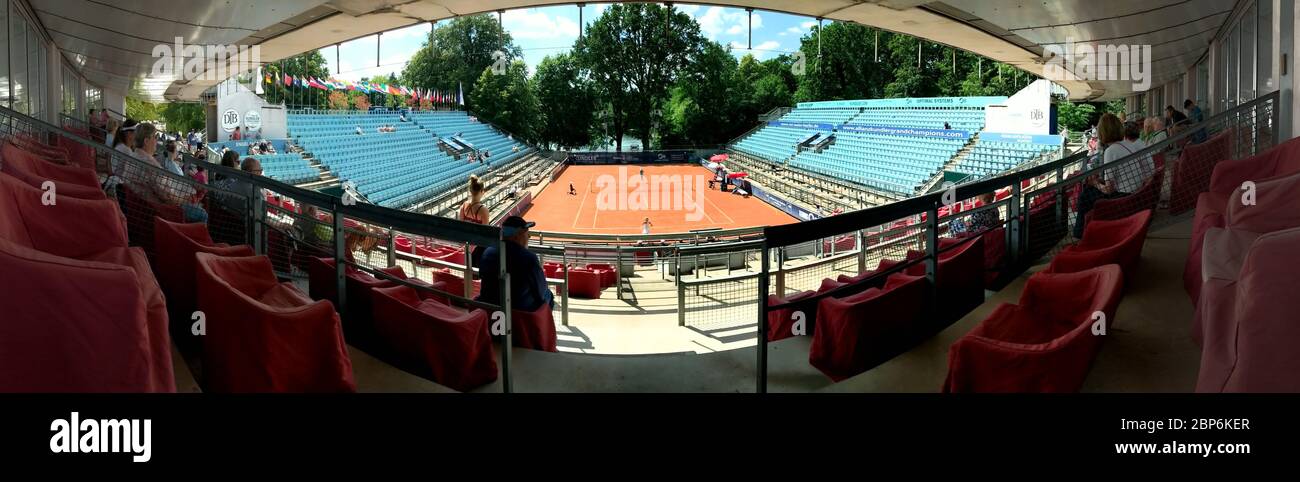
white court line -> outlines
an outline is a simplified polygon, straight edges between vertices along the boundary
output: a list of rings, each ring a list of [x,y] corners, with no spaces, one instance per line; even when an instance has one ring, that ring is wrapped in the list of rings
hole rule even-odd
[[[591,192],[588,188],[588,192],[583,194],[583,197],[578,210],[575,213],[575,217],[572,224],[571,223],[571,228],[576,229],[578,228],[578,219],[581,213],[583,206],[585,206],[585,202],[587,199],[587,193]],[[587,187],[590,188],[590,176],[588,179]]]

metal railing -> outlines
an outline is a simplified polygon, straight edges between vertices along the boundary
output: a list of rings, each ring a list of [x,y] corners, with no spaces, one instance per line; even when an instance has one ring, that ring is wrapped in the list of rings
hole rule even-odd
[[[1062,248],[1071,230],[1077,239],[1088,219],[1083,210],[1095,186],[1136,185],[1149,181],[1156,192],[1150,210],[1168,193],[1171,205],[1179,196],[1199,192],[1197,184],[1208,186],[1210,171],[1216,161],[1249,156],[1277,144],[1278,96],[1277,91],[1171,135],[1168,139],[1106,164],[1083,153],[955,187],[953,193],[937,192],[839,216],[791,225],[771,226],[764,230],[756,298],[764,301],[773,290],[770,274],[782,272],[779,260],[782,249],[922,215],[926,221],[917,225],[920,254],[854,284],[857,288],[876,283],[891,274],[918,265],[923,266],[931,300],[937,299],[936,277],[940,253],[965,245],[965,241],[940,250],[939,239],[951,236],[952,222],[980,211],[970,211],[939,217],[945,194],[960,202],[1010,189],[1004,200],[986,205],[981,210],[998,209],[1003,216],[1008,267],[1013,273],[1022,271],[1035,261]],[[767,391],[768,359],[768,313],[813,303],[844,292],[831,290],[797,302],[759,303],[755,312],[758,329],[757,370],[757,392]],[[1119,192],[1108,198],[1134,203],[1130,210],[1144,208],[1136,190]],[[1185,219],[1187,212],[1171,208],[1153,224],[1165,225]],[[975,233],[975,238],[993,232],[993,228]],[[1151,171],[1151,163],[1164,169]],[[937,316],[931,308],[926,318]]]
[[[1162,199],[1178,197],[1180,182],[1208,182],[1209,172],[1191,170],[1200,160],[1185,153],[1219,141],[1225,144],[1224,158],[1241,158],[1277,144],[1279,94],[1275,92],[1186,128],[1162,142],[1108,164],[1096,165],[1083,152],[953,188],[957,202],[1003,191],[1006,196],[972,210],[941,216],[943,193],[934,193],[820,220],[778,226],[692,233],[611,236],[536,231],[528,249],[549,258],[562,260],[566,266],[574,261],[610,262],[620,270],[639,251],[654,251],[660,270],[672,265],[679,296],[679,324],[690,325],[692,295],[713,290],[727,311],[712,317],[733,324],[730,313],[742,313],[734,323],[758,327],[758,392],[767,388],[767,315],[790,305],[751,301],[810,288],[821,276],[864,272],[880,259],[901,259],[912,251],[920,255],[868,278],[875,280],[921,264],[933,291],[942,238],[953,237],[953,222],[996,209],[1000,224],[974,234],[982,236],[998,228],[1004,229],[1007,258],[1003,276],[1016,273],[1065,245],[1061,242],[1088,220],[1074,206],[1096,178],[1125,181],[1153,173],[1132,169],[1155,157],[1165,158],[1165,175],[1159,187]],[[398,251],[394,242],[403,235],[414,242],[451,247],[473,245],[505,247],[498,228],[363,204],[347,205],[339,198],[205,163],[210,178],[221,178],[249,190],[215,187],[169,173],[96,143],[80,139],[57,127],[0,107],[0,135],[25,135],[51,146],[59,136],[94,148],[104,177],[135,172],[125,185],[159,184],[209,193],[200,204],[207,210],[214,237],[251,244],[256,252],[274,257],[277,270],[295,277],[294,252],[309,252],[333,259],[340,312],[347,310],[345,275],[349,266],[383,279],[425,290],[429,289],[394,277],[379,269],[402,265],[421,277],[442,269],[462,272],[464,281],[473,279],[473,266]],[[509,289],[491,304],[471,300],[469,282],[462,293],[437,292],[470,306],[503,312],[510,327]],[[115,195],[130,223],[165,206],[136,201],[121,193]],[[567,281],[551,280],[561,298],[562,319],[568,324]],[[503,390],[511,391],[509,349],[501,352]],[[1167,223],[1182,219],[1184,214],[1171,211],[1159,221]],[[726,258],[725,268],[716,269],[709,256]],[[267,199],[289,200],[292,207],[268,205]],[[508,272],[504,263],[496,275],[508,286]],[[732,267],[731,256],[744,257],[743,267]],[[231,199],[232,210],[221,206],[217,199]],[[511,346],[509,330],[497,339]],[[694,269],[688,279],[683,263]]]

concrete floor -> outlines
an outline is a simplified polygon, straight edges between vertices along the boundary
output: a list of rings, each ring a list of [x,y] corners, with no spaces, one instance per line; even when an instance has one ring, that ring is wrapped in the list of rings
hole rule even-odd
[[[1140,269],[1118,309],[1114,326],[1082,390],[1086,392],[1189,392],[1194,388],[1200,353],[1187,334],[1193,309],[1180,283],[1190,230],[1189,221],[1150,232]],[[548,353],[516,348],[512,350],[514,391],[520,392],[754,392],[756,353],[752,346],[722,351],[631,355],[599,355],[576,353]],[[1016,302],[1026,279],[1037,267],[1021,276],[958,322],[911,350],[867,372],[835,384],[807,363],[809,338],[800,336],[769,345],[769,392],[938,392],[946,375],[948,347],[977,324],[1001,302]],[[353,362],[359,388],[362,392],[443,392],[451,390],[390,366],[354,349]],[[601,330],[624,331],[630,323],[659,324],[658,318],[676,315],[656,313],[635,316],[605,316],[603,321],[582,322],[580,331],[602,340]],[[474,392],[501,392],[500,380]],[[652,345],[662,341],[643,340]]]

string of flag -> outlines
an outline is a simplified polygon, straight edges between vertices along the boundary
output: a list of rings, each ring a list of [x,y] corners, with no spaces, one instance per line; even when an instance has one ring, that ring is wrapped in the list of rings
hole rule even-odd
[[[434,103],[464,105],[463,90],[463,85],[458,87],[456,92],[433,89],[414,88],[392,84],[374,83],[367,81],[354,82],[332,78],[321,79],[316,77],[295,77],[285,73],[282,79],[278,79],[270,73],[265,73],[263,81],[267,84],[274,84],[281,81],[285,87],[312,88],[328,91],[353,91],[368,94],[375,93],[387,95],[394,95],[414,98],[417,102],[428,101]]]

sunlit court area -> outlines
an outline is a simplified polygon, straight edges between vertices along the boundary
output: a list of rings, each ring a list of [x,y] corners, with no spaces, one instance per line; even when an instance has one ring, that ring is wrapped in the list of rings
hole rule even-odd
[[[582,3],[487,0],[189,2],[181,9],[160,1],[0,0],[0,336],[0,392],[33,393],[925,393],[1263,393],[1300,391],[1300,329],[1295,322],[1300,244],[1300,146],[1295,139],[1295,6],[1285,0],[1017,1],[1011,0],[630,2]]]
[[[697,164],[658,166],[569,166],[533,203],[525,216],[537,223],[537,231],[617,235],[621,234],[682,233],[694,231],[707,235],[712,230],[759,227],[797,222],[796,218],[756,198],[744,190],[723,192],[715,172]],[[572,193],[567,188],[571,185],[575,187]]]

